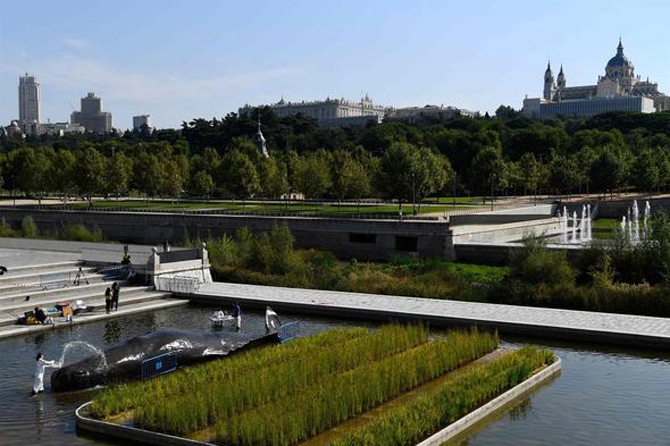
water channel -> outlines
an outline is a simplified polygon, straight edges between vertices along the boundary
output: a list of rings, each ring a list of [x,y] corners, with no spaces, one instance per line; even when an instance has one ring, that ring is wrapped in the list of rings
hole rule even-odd
[[[620,445],[649,445],[668,444],[670,413],[670,353],[611,348],[574,343],[556,343],[543,340],[502,337],[505,344],[531,343],[550,348],[563,358],[563,371],[560,377],[526,398],[519,400],[497,416],[452,442],[452,445],[587,445],[597,444]],[[59,359],[65,344],[72,341],[85,341],[104,349],[151,330],[166,328],[178,328],[194,330],[211,330],[208,319],[212,308],[189,306],[183,308],[164,310],[32,335],[0,340],[0,445],[21,445],[34,442],[44,445],[61,445],[122,444],[107,440],[77,435],[75,431],[74,409],[91,398],[96,390],[59,394],[49,392],[48,377],[46,383],[47,393],[34,397],[29,396],[34,372],[36,352],[42,351],[48,359]],[[360,322],[282,315],[285,320],[301,320],[302,335],[313,334],[333,327],[364,325]],[[242,330],[263,333],[262,314],[246,312]],[[72,362],[78,358],[69,356],[66,362]]]

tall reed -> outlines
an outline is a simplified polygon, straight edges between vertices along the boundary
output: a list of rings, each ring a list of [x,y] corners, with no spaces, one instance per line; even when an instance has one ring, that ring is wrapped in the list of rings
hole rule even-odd
[[[332,442],[330,446],[386,446],[415,444],[459,419],[503,392],[508,390],[530,377],[536,370],[552,363],[555,359],[552,352],[530,347],[524,348],[472,369],[455,379],[447,381],[441,388],[431,394],[422,396],[410,403],[392,408],[381,417],[358,428],[344,436]]]

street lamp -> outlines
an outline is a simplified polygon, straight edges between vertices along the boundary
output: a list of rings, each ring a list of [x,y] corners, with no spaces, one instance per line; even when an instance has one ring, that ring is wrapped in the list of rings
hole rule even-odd
[[[416,215],[416,201],[415,190],[416,174],[414,171],[412,174],[412,205],[413,215]]]
[[[494,181],[496,177],[496,175],[495,173],[491,175],[491,211],[495,210],[494,209],[493,196],[494,198]]]

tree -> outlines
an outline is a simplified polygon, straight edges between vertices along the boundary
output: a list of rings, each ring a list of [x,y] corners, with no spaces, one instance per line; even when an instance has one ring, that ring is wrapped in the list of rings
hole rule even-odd
[[[119,152],[109,159],[108,163],[106,179],[106,191],[110,194],[116,196],[117,198],[121,195],[127,193],[129,185],[131,181],[133,172],[133,163],[123,152]]]
[[[258,170],[261,192],[266,197],[277,198],[288,192],[288,184],[286,166],[275,158],[274,157],[268,158],[261,157],[258,166]]]
[[[239,151],[232,151],[225,155],[222,160],[219,167],[219,177],[220,183],[225,191],[231,194],[236,198],[245,199],[250,197],[260,191],[260,181],[255,167],[247,155]]]
[[[523,194],[527,195],[528,191],[532,191],[534,195],[538,187],[541,173],[541,163],[538,161],[533,153],[527,152],[522,155],[518,162],[518,166],[521,178],[521,184],[523,188]]]
[[[423,199],[443,189],[449,180],[449,174],[451,171],[451,167],[447,158],[437,154],[425,147],[420,147],[416,153],[416,159],[412,173],[413,175],[413,201],[419,202],[419,208]]]
[[[331,186],[331,179],[325,151],[312,152],[303,157],[299,158],[295,171],[293,180],[295,187],[307,197],[312,198],[319,198],[325,194]]]
[[[593,185],[597,190],[611,193],[616,189],[623,185],[627,178],[630,167],[629,161],[623,152],[620,148],[609,145],[601,148],[597,156],[591,165],[589,171],[589,176]]]
[[[204,197],[208,198],[211,194],[215,186],[214,181],[210,175],[206,171],[202,170],[196,173],[193,177],[191,189],[191,194],[193,194],[200,197]]]
[[[576,158],[564,155],[559,155],[556,151],[552,151],[549,163],[549,187],[553,189],[556,193],[564,193],[569,194],[579,185],[579,170],[576,162]]]
[[[378,188],[385,197],[398,200],[400,210],[403,200],[408,200],[412,195],[413,174],[415,170],[416,157],[415,153],[416,149],[412,144],[397,142],[391,145],[381,158],[380,162],[378,178],[377,177]]]
[[[20,190],[37,195],[39,204],[41,204],[42,194],[52,186],[49,176],[51,172],[51,159],[53,156],[53,151],[48,151],[45,149],[21,148],[18,153],[15,162],[15,166],[17,173],[17,184]]]
[[[177,160],[172,157],[164,160],[163,164],[164,176],[163,174],[160,190],[165,196],[174,197],[179,197],[183,190],[183,186],[186,180],[183,176],[183,170],[177,161]]]
[[[66,203],[68,197],[75,192],[76,186],[75,178],[77,159],[74,153],[69,150],[59,150],[55,154],[51,168],[51,176],[54,190],[62,194],[63,202]]]
[[[651,192],[660,186],[661,178],[661,161],[662,153],[659,157],[655,152],[648,148],[644,148],[638,155],[632,169],[633,173],[632,177],[633,183],[639,191],[644,191]]]
[[[502,188],[506,186],[506,167],[500,150],[494,147],[488,146],[479,151],[472,160],[469,179],[471,189],[479,192],[485,195],[490,191],[494,193]]]
[[[164,165],[161,161],[158,156],[142,151],[137,156],[134,163],[134,170],[133,175],[135,186],[138,190],[142,192],[148,197],[154,197],[158,192],[163,184],[165,175]]]
[[[94,147],[88,147],[82,151],[78,152],[76,166],[76,182],[79,193],[87,197],[90,207],[92,204],[92,195],[103,191],[105,184],[105,174],[106,162],[104,157]]]

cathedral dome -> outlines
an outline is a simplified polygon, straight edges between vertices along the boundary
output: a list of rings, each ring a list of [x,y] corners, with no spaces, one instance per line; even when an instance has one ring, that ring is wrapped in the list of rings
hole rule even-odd
[[[631,61],[624,55],[623,48],[622,44],[621,39],[617,48],[617,54],[609,60],[606,67],[607,69],[614,68],[632,67],[633,65]]]

